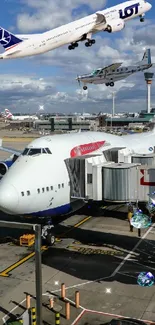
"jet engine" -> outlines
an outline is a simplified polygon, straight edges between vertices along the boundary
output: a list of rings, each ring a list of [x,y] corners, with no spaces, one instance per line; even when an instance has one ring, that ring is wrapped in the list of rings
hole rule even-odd
[[[125,24],[123,20],[121,19],[116,19],[118,20],[114,20],[109,23],[111,24],[108,24],[105,30],[106,31],[110,33],[120,31],[125,27]]]
[[[18,158],[17,154],[16,156],[15,154],[11,160],[1,161],[0,164],[0,177],[3,177],[6,173],[8,170],[16,160]]]
[[[13,161],[6,161],[4,162],[0,162],[0,175],[1,177],[4,176],[13,163]]]

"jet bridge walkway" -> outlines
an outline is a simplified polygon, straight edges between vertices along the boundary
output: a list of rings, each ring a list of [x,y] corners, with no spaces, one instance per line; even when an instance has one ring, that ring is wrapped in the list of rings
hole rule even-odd
[[[90,200],[100,202],[122,203],[131,202],[147,202],[150,194],[155,191],[155,153],[146,155],[131,155],[126,148],[117,148],[104,151],[102,155],[81,156],[79,157],[67,159],[66,164],[69,174],[71,187],[70,188],[70,194],[71,200],[82,199],[86,202]]]

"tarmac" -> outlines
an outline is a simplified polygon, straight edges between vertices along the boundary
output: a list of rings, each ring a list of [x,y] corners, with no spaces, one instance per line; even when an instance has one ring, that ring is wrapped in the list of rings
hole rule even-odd
[[[133,233],[129,232],[129,226],[127,220],[123,220],[104,216],[93,216],[75,215],[65,220],[55,227],[55,233],[57,240],[54,246],[47,249],[43,246],[42,261],[43,319],[46,324],[54,324],[54,312],[50,310],[49,303],[49,298],[53,296],[54,302],[54,306],[61,308],[61,324],[78,324],[83,325],[89,324],[98,325],[105,324],[111,320],[119,316],[142,319],[150,323],[155,321],[155,291],[154,286],[150,287],[140,287],[137,283],[137,277],[140,272],[147,271],[154,273],[155,264],[155,227],[154,223],[147,231],[142,231],[141,238],[138,237],[136,228]],[[8,313],[12,317],[15,315],[21,315],[25,309],[25,293],[31,294],[31,306],[35,306],[35,262],[34,255],[25,261],[24,258],[33,252],[34,248],[26,248],[7,243],[0,244],[0,273],[0,324],[3,324],[9,318]],[[71,303],[71,313],[69,321],[65,319],[65,305],[67,300]],[[74,304],[76,291],[80,292],[80,307],[76,309]],[[66,297],[65,301],[61,299],[61,284],[65,282],[66,290]],[[24,262],[18,265],[19,260]],[[9,266],[14,267],[9,271]]]

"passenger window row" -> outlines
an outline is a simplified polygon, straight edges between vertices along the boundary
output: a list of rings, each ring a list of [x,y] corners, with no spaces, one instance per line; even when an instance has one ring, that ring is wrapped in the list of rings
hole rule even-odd
[[[54,187],[52,186],[46,186],[48,187],[38,188],[37,191],[38,194],[47,192],[52,191],[53,191]],[[25,191],[27,192],[22,191],[21,194],[21,196],[26,196],[24,195],[30,196],[30,194],[31,194],[29,190]],[[64,188],[64,183],[60,184],[58,184],[58,189],[63,188]]]

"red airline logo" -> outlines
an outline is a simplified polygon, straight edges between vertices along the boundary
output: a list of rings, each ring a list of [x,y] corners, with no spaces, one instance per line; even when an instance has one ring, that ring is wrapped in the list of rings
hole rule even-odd
[[[155,182],[149,182],[144,180],[144,172],[145,174],[144,169],[141,169],[140,171],[142,174],[143,175],[140,180],[140,185],[147,186],[155,186]]]
[[[95,142],[82,145],[77,146],[72,149],[70,153],[71,158],[72,157],[76,157],[88,154],[89,153],[93,152],[101,148],[105,143],[105,141],[98,141],[100,142]]]

